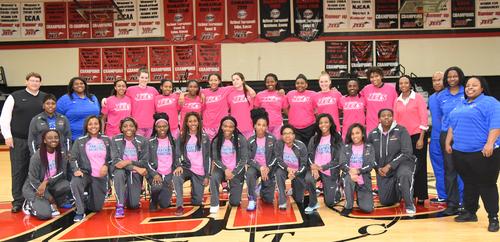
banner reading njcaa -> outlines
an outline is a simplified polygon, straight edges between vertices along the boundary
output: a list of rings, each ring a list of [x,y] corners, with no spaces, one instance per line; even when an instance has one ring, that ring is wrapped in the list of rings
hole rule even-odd
[[[269,40],[273,42],[279,42],[289,37],[291,33],[290,16],[290,1],[286,0],[260,0],[260,15],[261,37]]]
[[[317,38],[322,34],[323,30],[323,0],[294,0],[294,31],[296,36],[301,39],[307,41],[311,41]]]

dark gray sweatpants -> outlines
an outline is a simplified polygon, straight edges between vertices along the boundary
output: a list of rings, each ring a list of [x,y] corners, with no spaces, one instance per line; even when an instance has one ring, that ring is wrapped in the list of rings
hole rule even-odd
[[[202,205],[203,197],[204,190],[203,181],[205,177],[195,174],[191,170],[187,169],[183,169],[183,173],[179,176],[173,176],[173,181],[177,197],[176,202],[176,207],[180,207],[183,206],[183,185],[185,181],[190,180],[191,182],[191,201],[192,205],[197,206]]]
[[[171,172],[170,174],[162,176],[162,183],[158,185],[153,185],[152,180],[153,179],[149,179],[148,182],[150,184],[151,188],[151,204],[160,206],[160,208],[166,208],[170,206],[171,205],[171,201],[173,188],[172,182],[173,178],[173,174]]]
[[[364,212],[369,213],[373,211],[374,207],[371,179],[366,179],[364,184],[360,185],[352,180],[349,174],[345,174],[343,178],[345,196],[346,202],[344,206],[347,209],[353,209],[354,199],[355,192],[357,195],[357,203],[359,208]],[[367,180],[371,180],[368,183]]]
[[[85,173],[83,177],[79,177],[73,176],[70,183],[71,191],[75,200],[76,208],[76,213],[81,214],[85,213],[85,209],[93,212],[97,212],[102,210],[108,188],[108,181],[107,176],[103,177],[94,177]],[[83,195],[86,190],[88,193],[88,200],[84,202]]]
[[[235,176],[228,182],[229,186],[229,202],[231,206],[239,206],[241,199],[243,187],[244,179],[244,170],[241,173]],[[225,176],[224,171],[219,168],[215,167],[212,171],[210,182],[211,206],[219,206],[219,188],[222,181],[225,180]]]
[[[304,176],[304,174],[296,176],[291,182],[293,193],[293,197],[296,203],[303,203],[304,197],[304,193],[306,189],[306,179],[310,180],[307,188],[310,194],[313,189],[315,193],[315,182],[310,182],[314,180],[308,171]],[[278,168],[275,173],[276,181],[278,188],[278,201],[280,205],[286,203],[286,186],[285,182],[288,178],[288,174],[287,171],[280,168]],[[315,202],[314,198],[309,200],[309,206],[313,206],[317,203]]]
[[[393,170],[391,176],[382,177],[377,172],[377,183],[379,194],[379,200],[382,205],[387,206],[400,202],[402,197],[405,202],[406,208],[413,208],[414,204],[413,199],[413,188],[415,165],[410,164],[403,162],[398,166],[396,170]]]
[[[117,204],[123,205],[130,209],[134,209],[139,208],[140,204],[140,198],[142,187],[143,182],[143,178],[140,174],[131,172],[124,169],[115,169],[113,173],[113,178],[116,196],[117,200]]]
[[[340,200],[341,196],[338,183],[339,181],[339,172],[337,168],[330,176],[320,172],[320,177],[317,179],[322,181],[323,185],[323,189],[324,201],[327,207],[331,207]],[[306,185],[309,189],[309,204],[314,206],[317,202],[316,181],[313,177],[311,172],[307,172],[305,179]]]
[[[51,205],[50,201],[55,201],[58,206],[62,205],[66,200],[67,196],[70,191],[70,186],[69,182],[65,179],[60,179],[53,184],[48,184],[43,197],[36,197],[36,191],[33,189],[28,192],[25,191],[23,194],[26,198],[27,202],[30,203],[31,210],[31,214],[42,220],[46,220],[52,218],[52,214]]]
[[[265,181],[261,180],[261,184],[260,195],[265,203],[273,203],[274,198],[275,184],[275,180],[274,171],[271,170],[268,175],[269,180]],[[249,199],[256,199],[257,195],[255,191],[257,180],[261,175],[260,171],[253,167],[249,167],[246,172],[246,180],[248,189],[248,193]]]

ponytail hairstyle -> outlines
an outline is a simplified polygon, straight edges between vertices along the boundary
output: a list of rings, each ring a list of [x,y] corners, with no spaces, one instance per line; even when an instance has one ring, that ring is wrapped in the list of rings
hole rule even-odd
[[[212,142],[212,146],[216,145],[215,158],[219,160],[221,159],[221,149],[224,142],[224,135],[222,126],[225,121],[228,120],[234,123],[235,128],[232,135],[231,140],[231,142],[236,152],[236,157],[240,157],[239,150],[239,145],[238,138],[241,134],[237,127],[237,123],[236,119],[232,116],[226,116],[221,120],[218,131],[213,141]],[[217,140],[216,144],[215,141],[215,140]]]
[[[244,75],[243,74],[239,72],[236,72],[231,75],[231,77],[232,77],[236,75],[236,76],[240,77],[241,81],[242,79],[243,85],[243,89],[246,100],[247,98],[247,103],[250,104],[248,90],[247,91],[247,86]]]
[[[194,116],[198,121],[198,127],[196,133],[197,140],[196,149],[197,151],[201,150],[202,132],[202,123],[200,115],[196,112],[188,112],[184,118],[181,136],[180,138],[181,140],[181,145],[180,149],[183,155],[184,151],[185,153],[187,143],[188,143],[190,135],[190,133],[188,125],[188,121],[189,117]]]
[[[45,169],[44,174],[48,175],[49,173],[48,160],[47,151],[47,147],[45,143],[44,142],[45,139],[47,134],[51,132],[55,132],[58,136],[60,138],[59,132],[56,130],[49,130],[51,129],[44,131],[42,134],[42,141],[40,146],[39,149],[40,160],[42,165],[42,169]],[[61,147],[60,141],[54,151],[55,153],[56,168],[57,172],[60,172],[62,168],[62,163],[63,161]]]

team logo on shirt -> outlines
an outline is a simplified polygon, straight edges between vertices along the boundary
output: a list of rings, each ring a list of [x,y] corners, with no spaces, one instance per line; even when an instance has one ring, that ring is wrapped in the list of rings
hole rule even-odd
[[[317,105],[320,106],[336,104],[336,99],[332,97],[323,97],[318,100]]]
[[[298,163],[298,158],[294,155],[296,154],[290,153],[285,152],[283,155],[283,159],[287,165],[297,165]]]
[[[277,96],[268,96],[263,98],[262,98],[261,102],[266,103],[276,102],[280,102],[281,100],[281,98]]]
[[[122,103],[117,103],[114,108],[114,111],[126,111],[130,110],[130,104],[125,102],[120,102]]]
[[[157,107],[161,107],[171,105],[175,103],[175,98],[163,98],[157,101]]]
[[[291,101],[291,102],[298,103],[303,103],[308,102],[310,101],[310,97],[301,95],[299,96],[294,96]]]
[[[387,94],[379,93],[380,92],[376,92],[374,93],[370,93],[367,98],[368,101],[381,102],[383,102],[387,100]]]
[[[248,102],[248,101],[245,95],[243,94],[241,95],[237,95],[233,97],[232,101],[234,104],[239,103],[241,103]]]
[[[316,150],[317,153],[320,154],[327,154],[331,152],[330,147],[331,147],[330,144],[326,143],[328,144],[319,144]]]
[[[346,110],[354,110],[363,109],[364,107],[363,103],[359,102],[347,102],[345,103],[344,104],[343,109]]]
[[[186,152],[196,152],[198,151],[196,143],[192,144],[189,144],[189,142],[186,146]]]
[[[223,145],[221,149],[221,155],[232,155],[235,151],[233,146],[225,146]]]
[[[162,155],[167,156],[172,154],[172,151],[171,146],[159,146],[157,150],[157,155],[160,156]]]
[[[213,96],[210,96],[206,97],[205,101],[207,103],[205,104],[218,102],[222,99],[222,95],[217,95]]]
[[[184,106],[185,108],[193,110],[198,109],[202,108],[201,107],[201,104],[196,102],[194,103],[185,103]]]
[[[135,95],[135,100],[138,101],[152,100],[154,96],[152,95],[154,94],[146,93],[139,93]]]
[[[105,145],[102,143],[97,144],[93,144],[89,143],[87,147],[88,147],[88,152],[99,152],[106,151]]]

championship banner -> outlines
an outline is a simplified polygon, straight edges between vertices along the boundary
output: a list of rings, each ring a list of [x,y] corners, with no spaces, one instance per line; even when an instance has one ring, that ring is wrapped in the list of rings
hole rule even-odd
[[[179,81],[184,81],[196,79],[196,51],[194,45],[184,45],[180,46],[174,46],[174,80]]]
[[[167,41],[180,42],[184,42],[193,39],[194,35],[193,0],[165,0],[164,3],[165,4],[164,9],[165,33],[165,37]]]
[[[375,29],[398,29],[398,21],[399,5],[398,7],[399,1],[397,0],[375,0]]]
[[[45,38],[48,40],[53,40],[68,39],[68,31],[67,27],[68,22],[67,15],[67,7],[65,2],[44,2],[45,14]]]
[[[349,24],[349,3],[345,0],[327,0],[323,2],[324,24],[324,32],[346,31],[350,25]]]
[[[451,1],[447,1],[441,5],[438,12],[432,12],[424,13],[424,19],[425,23],[424,25],[424,29],[434,29],[447,28],[451,28]]]
[[[221,44],[216,44],[214,45],[197,45],[197,55],[198,63],[197,67],[198,77],[200,82],[208,82],[208,78],[210,74],[218,73],[220,76],[221,72]]]
[[[161,15],[160,4],[161,0],[138,0],[139,5],[138,18],[138,26],[139,36],[144,37],[157,36],[161,36],[162,32]]]
[[[21,36],[20,19],[20,3],[0,3],[0,38],[18,38]]]
[[[273,42],[279,42],[289,37],[291,33],[290,16],[290,1],[286,0],[260,0],[260,25],[261,37],[269,40]]]
[[[83,78],[86,81],[90,83],[101,83],[101,48],[79,48],[79,76]]]
[[[423,13],[417,13],[417,9],[415,7],[415,12],[409,13],[401,13],[400,16],[400,25],[401,29],[418,29],[423,28]],[[401,0],[401,5],[402,7],[407,0]]]
[[[138,74],[139,69],[148,67],[148,48],[146,47],[126,47],[125,51],[126,59],[125,57],[126,65],[126,76],[128,81],[131,82],[138,82],[139,72]]]
[[[374,0],[357,0],[351,2],[350,15],[350,28],[353,30],[374,30]]]
[[[457,27],[475,27],[475,0],[451,0],[451,6],[452,16],[451,23],[452,27],[456,28]]]
[[[319,37],[323,32],[323,0],[294,0],[294,31],[295,35],[300,39],[310,42]]]
[[[399,72],[399,40],[394,40],[392,41],[376,41],[376,66],[381,68],[383,70],[384,76],[398,76]]]
[[[258,32],[258,19],[257,21],[258,11],[257,0],[227,0],[227,14],[228,38],[240,42],[248,42],[253,40],[259,37]]]
[[[488,1],[482,0],[478,0],[477,3],[477,16],[476,14],[477,22],[477,27],[486,28],[499,28],[500,26],[500,0],[486,0]]]
[[[69,39],[87,39],[91,37],[90,19],[86,19],[77,12],[77,9],[85,8],[89,8],[90,2],[84,1],[86,2],[68,2],[68,21]]]
[[[221,41],[225,38],[225,0],[196,0],[196,32],[197,40],[204,42],[211,43],[217,43]]]
[[[366,70],[373,66],[373,41],[351,41],[350,44],[350,52],[351,54],[350,59],[351,73],[356,73],[360,77],[366,77]]]
[[[21,3],[21,35],[23,38],[38,39],[45,39],[45,30],[44,11],[44,7],[43,2],[38,2],[34,3]]]
[[[158,82],[162,79],[173,80],[172,69],[172,46],[151,46],[149,48],[150,70],[150,80],[153,81]]]
[[[137,12],[138,6],[136,0],[115,0],[116,5],[119,7],[123,15],[122,16],[115,14],[117,16],[114,21],[114,37],[119,38],[138,37],[138,29]]]
[[[326,40],[325,45],[325,69],[328,73],[330,77],[335,78],[339,78],[343,76],[348,73],[348,41],[335,41],[331,42]]]
[[[96,11],[90,14],[91,27],[92,35],[91,33],[92,38],[114,38],[114,14],[103,11]],[[108,0],[94,0],[90,2],[93,9],[106,8],[112,7],[112,3]]]
[[[124,64],[124,48],[102,48],[102,70],[103,82],[112,83],[118,78],[125,79]]]

